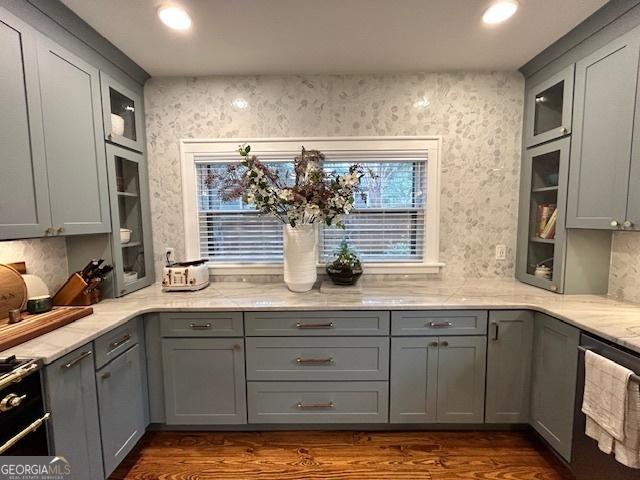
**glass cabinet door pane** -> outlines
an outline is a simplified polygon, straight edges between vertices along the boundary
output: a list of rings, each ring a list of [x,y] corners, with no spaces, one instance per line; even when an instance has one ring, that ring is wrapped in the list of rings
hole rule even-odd
[[[111,109],[111,132],[113,135],[120,136],[136,141],[137,139],[135,111],[136,106],[134,101],[113,88],[109,86],[109,97]]]
[[[547,132],[562,126],[563,116],[563,104],[564,80],[535,95],[534,135],[538,135],[542,133]]]

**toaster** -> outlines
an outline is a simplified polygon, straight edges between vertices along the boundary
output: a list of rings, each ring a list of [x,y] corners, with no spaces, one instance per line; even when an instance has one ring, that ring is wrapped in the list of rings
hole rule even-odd
[[[163,279],[162,281],[163,291],[194,291],[202,289],[209,285],[209,271],[205,260],[198,260],[186,262],[175,262],[166,265],[163,270]]]

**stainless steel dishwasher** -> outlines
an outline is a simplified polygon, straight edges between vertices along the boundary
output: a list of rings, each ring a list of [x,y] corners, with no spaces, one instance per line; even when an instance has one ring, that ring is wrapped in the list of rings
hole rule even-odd
[[[578,378],[574,419],[571,468],[577,480],[640,480],[640,470],[626,467],[617,462],[613,455],[607,455],[599,450],[596,442],[585,435],[585,425],[586,419],[581,410],[584,388],[584,349],[590,350],[640,374],[640,355],[635,354],[616,346],[604,342],[582,333],[580,343],[578,371]]]

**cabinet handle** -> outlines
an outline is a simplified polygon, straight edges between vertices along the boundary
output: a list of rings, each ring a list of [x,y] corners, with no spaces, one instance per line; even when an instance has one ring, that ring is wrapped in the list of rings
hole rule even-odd
[[[45,235],[53,234],[55,231],[56,230],[52,227],[47,227],[45,231]]]
[[[6,442],[0,446],[0,455],[4,454],[7,451],[25,437],[39,428],[43,423],[49,419],[50,413],[46,412],[44,416],[33,422],[29,425],[23,430],[11,438]]]
[[[499,324],[496,322],[492,322],[492,324],[491,324],[494,329],[493,336],[492,340],[497,341],[499,338]]]
[[[20,396],[14,393],[9,394],[0,401],[0,413],[5,412],[17,407],[27,398],[26,394]]]
[[[442,341],[440,344],[440,346],[444,347],[448,347],[449,346],[449,342],[447,341]]]
[[[64,233],[65,229],[64,227],[58,227],[57,229],[57,233],[60,234]]]
[[[127,342],[131,339],[131,335],[130,334],[126,334],[121,338],[109,344],[109,353],[113,352],[116,349]]]
[[[613,227],[619,227],[619,222],[615,220],[613,220],[610,222],[610,226]]]
[[[449,321],[445,322],[436,322],[430,321],[426,326],[433,328],[448,328],[452,327],[452,322]]]
[[[297,323],[296,324],[296,328],[301,329],[327,329],[334,328],[334,326],[333,322],[324,323],[306,324],[299,322]]]
[[[333,357],[321,358],[307,358],[297,357],[296,360],[297,363],[302,365],[307,364],[332,364],[334,361]]]
[[[105,372],[101,375],[101,379],[106,380],[104,379],[109,379],[111,376],[111,372]]]
[[[567,134],[568,133],[568,129],[565,127],[561,127],[560,129],[560,133],[563,135]]]
[[[558,289],[557,285],[553,284],[551,285],[550,285],[549,289],[554,292],[556,292]]]
[[[305,404],[304,402],[300,401],[299,401],[296,406],[300,409],[330,409],[335,407],[334,403],[331,401],[327,403]]]
[[[438,346],[438,342],[436,341],[432,341],[434,342],[430,342],[429,345],[431,347],[436,347]]]
[[[623,224],[624,228],[631,228],[633,226],[633,222],[632,222],[628,220],[626,220]]]
[[[67,369],[71,368],[77,364],[85,358],[93,354],[91,350],[81,353],[79,356],[67,363],[62,365],[61,368],[66,369]]]
[[[110,132],[107,136],[108,141],[109,140],[112,140],[113,136],[112,132],[111,134]]]
[[[193,330],[206,330],[211,328],[213,324],[209,323],[203,324],[190,323],[189,327]]]

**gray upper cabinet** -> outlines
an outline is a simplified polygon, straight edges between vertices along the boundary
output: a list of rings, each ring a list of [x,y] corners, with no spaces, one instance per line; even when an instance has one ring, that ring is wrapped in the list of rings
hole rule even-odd
[[[243,339],[225,338],[171,338],[162,340],[162,360],[164,372],[164,388],[166,415],[166,423],[170,425],[205,425],[228,424],[245,424],[247,420],[245,370]]]
[[[638,82],[638,66],[640,51],[640,29],[635,29],[619,38],[580,61],[576,65],[575,105],[571,151],[570,181],[566,225],[570,228],[603,229],[631,228],[627,215],[630,166],[632,153],[634,120]]]
[[[574,65],[571,65],[560,72],[528,89],[526,94],[525,141],[526,147],[534,146],[560,137],[571,133],[574,72]]]
[[[490,315],[487,360],[487,381],[485,419],[485,423],[528,423],[529,418],[530,377],[533,342],[533,333],[534,319],[532,311],[491,311]]]
[[[100,74],[101,84],[105,139],[114,143],[140,152],[144,152],[144,124],[142,95],[116,81],[102,71]]]
[[[36,34],[30,27],[0,8],[0,110],[2,114],[2,122],[0,128],[0,144],[2,148],[2,175],[0,175],[0,240],[7,239],[44,236],[51,224],[44,146],[37,67]]]
[[[44,37],[38,37],[38,61],[45,142],[45,149],[49,187],[52,225],[56,233],[65,235],[102,233],[111,231],[104,143],[102,133],[102,123],[99,74],[97,69]]]
[[[565,460],[570,461],[578,358],[579,330],[556,319],[540,313],[535,313],[532,383],[531,388],[531,409],[530,422],[533,427]]]
[[[94,364],[91,347],[88,345],[63,357],[46,367],[45,374],[47,403],[51,413],[51,428],[53,444],[53,454],[65,457],[72,466],[72,480],[104,480],[98,408],[96,389]]]

